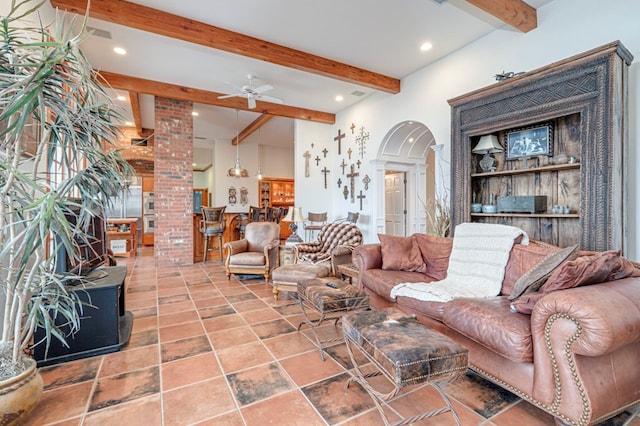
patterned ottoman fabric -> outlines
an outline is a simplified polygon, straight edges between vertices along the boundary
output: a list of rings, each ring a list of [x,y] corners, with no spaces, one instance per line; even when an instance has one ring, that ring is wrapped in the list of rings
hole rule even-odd
[[[365,294],[364,290],[359,289],[335,277],[328,277],[299,281],[297,287],[298,294],[312,305],[317,310],[321,313],[328,313],[367,308],[369,305],[369,296]],[[333,284],[339,288],[333,288],[327,285],[327,283]]]
[[[273,270],[272,276],[274,282],[281,283],[296,283],[300,280],[305,280],[320,277],[325,277],[329,275],[330,271],[330,267],[325,265],[303,264],[290,264],[281,266]]]
[[[468,364],[468,349],[440,333],[433,330],[393,308],[359,312],[348,314],[342,317],[343,334],[373,358],[377,363],[393,380],[398,387],[419,382],[453,381],[466,372]]]

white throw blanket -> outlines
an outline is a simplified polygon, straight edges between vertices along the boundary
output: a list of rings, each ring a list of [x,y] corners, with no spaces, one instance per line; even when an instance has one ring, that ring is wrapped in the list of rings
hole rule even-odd
[[[523,236],[521,244],[525,245],[529,244],[528,236],[523,230],[511,226],[495,224],[463,223],[456,227],[446,278],[440,281],[428,283],[401,283],[392,288],[390,295],[394,299],[398,296],[404,296],[426,301],[434,301],[445,302],[455,298],[468,297],[483,298],[496,296],[500,292],[506,267],[514,241],[519,236]]]

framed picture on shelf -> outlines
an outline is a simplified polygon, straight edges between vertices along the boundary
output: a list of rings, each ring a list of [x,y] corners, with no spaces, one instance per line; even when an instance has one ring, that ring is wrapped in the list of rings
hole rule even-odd
[[[505,159],[508,160],[520,159],[524,157],[539,156],[553,156],[553,142],[554,126],[553,122],[548,122],[542,124],[505,131]]]

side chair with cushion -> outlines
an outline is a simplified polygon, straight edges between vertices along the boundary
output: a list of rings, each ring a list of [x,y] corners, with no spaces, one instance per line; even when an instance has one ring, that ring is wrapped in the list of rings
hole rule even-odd
[[[297,244],[293,246],[296,263],[306,263],[317,264],[326,263],[330,265],[332,274],[335,274],[335,267],[340,264],[347,263],[351,263],[351,253],[354,248],[362,244],[363,238],[361,231],[357,226],[351,223],[331,223],[323,226],[319,233],[317,241]]]
[[[346,218],[340,218],[334,221],[336,223],[353,223],[353,224],[357,223],[357,222],[359,218],[359,213],[357,212],[348,212],[348,214]]]
[[[303,223],[303,227],[305,231],[305,237],[307,241],[312,240],[314,233],[320,231],[327,222],[327,212],[315,213],[309,212],[308,215],[307,220]]]
[[[204,240],[204,256],[203,263],[206,263],[208,252],[214,247],[209,247],[209,238],[216,236],[218,237],[218,247],[220,258],[221,261],[223,259],[222,242],[223,234],[226,228],[226,224],[224,216],[224,212],[227,206],[222,207],[202,207],[203,218],[199,224],[199,231],[203,234]]]
[[[226,250],[225,269],[229,280],[232,274],[249,274],[264,275],[265,281],[269,281],[272,269],[276,266],[279,252],[279,236],[280,230],[279,225],[273,222],[251,222],[246,225],[245,234],[245,238],[240,240],[229,242],[223,246]]]

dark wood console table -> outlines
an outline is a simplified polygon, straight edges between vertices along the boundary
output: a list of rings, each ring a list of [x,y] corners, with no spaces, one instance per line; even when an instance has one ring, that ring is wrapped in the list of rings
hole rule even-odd
[[[51,342],[48,351],[45,355],[45,344],[40,344],[34,348],[34,356],[39,367],[77,359],[119,351],[130,338],[133,321],[133,316],[130,312],[125,310],[125,288],[126,266],[114,266],[95,269],[86,278],[90,283],[70,287],[78,296],[83,303],[79,331],[74,335],[67,338],[68,347],[63,346],[55,337]],[[35,331],[35,341],[41,340],[44,336],[44,330],[40,328]]]

